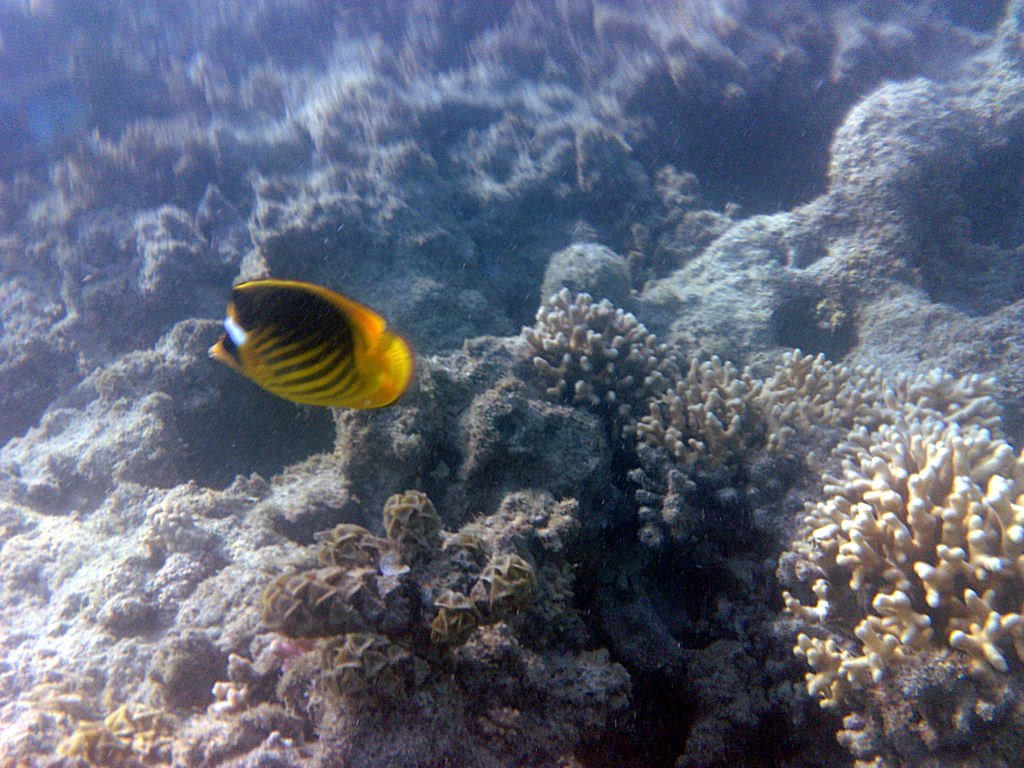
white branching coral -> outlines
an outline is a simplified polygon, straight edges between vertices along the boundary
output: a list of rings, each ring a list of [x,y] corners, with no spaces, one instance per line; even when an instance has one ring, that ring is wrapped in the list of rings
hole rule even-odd
[[[792,549],[805,563],[799,571],[810,581],[813,598],[803,600],[786,591],[785,608],[804,625],[793,651],[808,661],[807,689],[828,708],[845,702],[852,691],[863,690],[880,681],[888,668],[915,654],[944,647],[965,653],[975,673],[1007,672],[1010,652],[1024,662],[1024,457],[979,423],[960,424],[938,418],[934,412],[952,410],[989,422],[990,407],[979,398],[950,398],[954,380],[934,377],[927,407],[906,406],[902,411],[918,415],[883,425],[870,434],[862,426],[835,450],[842,459],[841,475],[824,477],[825,500],[807,507],[801,531]]]
[[[804,355],[797,349],[785,354],[769,378],[765,380],[757,394],[772,424],[786,424],[798,429],[828,426],[846,429],[862,426],[872,429],[884,424],[929,413],[939,418],[964,425],[973,424],[996,431],[1001,423],[999,407],[993,396],[996,391],[995,379],[974,374],[959,378],[938,368],[919,376],[906,375],[886,376],[878,366],[851,366],[829,362],[823,355]]]
[[[757,393],[772,423],[779,425],[788,425],[792,428],[809,428],[827,426],[848,429],[858,424],[877,424],[887,383],[877,367],[858,367],[835,364],[825,359],[824,355],[806,355],[797,349],[785,354],[769,378],[765,380]]]
[[[785,354],[768,379],[761,380],[715,357],[705,363],[691,362],[688,373],[661,396],[649,403],[646,415],[640,419],[636,430],[647,445],[664,448],[675,461],[685,464],[728,464],[756,447],[782,451],[794,434],[828,426],[845,431],[857,427],[873,428],[904,418],[929,414],[950,421],[998,430],[1001,414],[992,394],[995,390],[994,378],[974,375],[958,379],[938,369],[923,376],[884,376],[879,368],[834,364],[820,355],[805,355],[798,349]]]
[[[746,370],[740,374],[732,364],[714,357],[703,363],[692,361],[686,376],[663,395],[649,404],[648,413],[637,423],[637,433],[646,444],[664,448],[674,460],[688,466],[700,464],[720,465],[729,463],[758,443],[784,440],[784,434],[765,436],[766,426],[765,415],[758,406],[757,397],[760,386]]]
[[[994,434],[999,434],[1001,427],[1001,410],[994,396],[997,390],[995,377],[974,374],[959,378],[940,369],[934,369],[926,375],[914,378],[901,376],[886,393],[886,403],[890,408],[897,407],[904,416],[912,416],[916,413],[931,412],[947,422],[984,427]]]
[[[625,423],[637,410],[646,408],[646,403],[671,387],[678,375],[678,362],[667,346],[658,342],[656,337],[632,314],[616,308],[607,300],[595,301],[589,294],[581,293],[574,297],[564,288],[546,301],[537,312],[535,326],[523,329],[524,336],[534,352],[533,365],[549,380],[548,395],[591,406],[608,405],[617,420]]]

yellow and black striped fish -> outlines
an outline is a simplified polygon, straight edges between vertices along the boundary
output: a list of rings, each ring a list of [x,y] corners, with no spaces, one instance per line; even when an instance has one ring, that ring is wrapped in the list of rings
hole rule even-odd
[[[323,287],[305,282],[262,278],[234,286],[224,322],[225,333],[209,350],[210,357],[235,369],[272,394],[298,403],[366,409],[382,407],[394,402],[406,391],[413,374],[413,353],[403,338],[386,330],[386,320],[364,305]]]

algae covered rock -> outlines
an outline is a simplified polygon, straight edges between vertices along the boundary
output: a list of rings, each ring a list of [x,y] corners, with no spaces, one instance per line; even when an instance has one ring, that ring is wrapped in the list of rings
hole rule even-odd
[[[630,277],[626,260],[604,245],[589,243],[576,243],[552,255],[547,266],[541,288],[541,302],[545,301],[564,288],[572,295],[586,293],[599,299],[606,299],[616,306],[624,306],[630,301]]]

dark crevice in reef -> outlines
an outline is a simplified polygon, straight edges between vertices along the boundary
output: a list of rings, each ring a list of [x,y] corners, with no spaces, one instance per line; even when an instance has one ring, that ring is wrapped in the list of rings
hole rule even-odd
[[[1024,241],[1024,131],[1023,125],[1011,140],[1000,146],[982,151],[956,185],[946,197],[925,196],[916,203],[919,227],[914,233],[918,250],[913,262],[924,289],[932,300],[949,305],[971,316],[986,316],[1019,300],[1024,294],[1024,275],[1019,268]]]
[[[708,738],[707,707],[696,703],[717,695],[701,688],[705,667],[723,662],[731,675],[740,674],[747,662],[763,679],[750,679],[751,690],[769,690],[767,650],[754,651],[762,657],[729,662],[728,646],[737,642],[748,648],[761,645],[750,641],[780,610],[773,568],[782,544],[756,523],[754,509],[764,514],[776,508],[801,475],[796,462],[771,461],[771,471],[757,463],[710,474],[691,469],[683,508],[692,518],[685,540],[668,537],[659,547],[640,543],[634,496],[637,486],[628,479],[630,466],[638,462],[632,445],[612,440],[616,448],[611,474],[616,494],[609,493],[606,508],[596,507],[587,517],[571,560],[577,564],[575,604],[586,621],[595,646],[608,648],[613,659],[628,669],[632,684],[632,704],[629,717],[611,725],[599,741],[578,751],[577,757],[586,768],[618,766],[671,767],[681,758],[688,766],[700,759],[702,738]],[[769,709],[759,713],[729,752],[742,757],[744,765],[768,768],[783,764],[807,745],[786,736],[791,727],[786,712]]]
[[[739,203],[748,213],[764,213],[790,209],[823,193],[827,186],[826,172],[832,136],[843,114],[836,104],[792,102],[792,97],[768,91],[732,102],[708,100],[703,93],[682,94],[666,70],[650,78],[635,103],[629,105],[629,113],[649,114],[656,127],[644,138],[634,144],[635,155],[651,175],[667,162],[694,173],[701,182],[701,196],[709,208],[722,209],[728,203]]]
[[[586,768],[672,768],[685,747],[688,725],[693,719],[692,709],[685,704],[686,698],[679,696],[679,684],[671,678],[651,676],[641,679],[633,676],[632,705],[629,719],[615,724],[606,731],[603,738],[579,751],[576,756]]]
[[[329,410],[296,406],[288,402],[263,396],[253,399],[241,397],[231,388],[226,388],[224,397],[204,407],[186,411],[178,424],[183,444],[182,465],[188,469],[189,476],[202,486],[221,489],[230,485],[237,475],[246,476],[254,472],[269,478],[286,467],[315,454],[333,450],[334,427]]]
[[[772,313],[770,322],[774,340],[779,346],[799,349],[806,353],[814,355],[821,353],[827,358],[834,361],[842,360],[857,343],[856,327],[851,313],[837,303],[828,299],[815,288],[801,290],[782,300]]]
[[[628,715],[608,726],[600,740],[579,750],[576,755],[585,768],[671,768],[684,749],[693,714],[686,704],[687,697],[679,695],[679,668],[666,659],[666,671],[640,669],[629,651],[623,651],[623,635],[632,634],[641,647],[658,641],[645,636],[659,634],[656,627],[637,628],[637,632],[627,632],[608,616],[621,608],[621,616],[634,618],[641,614],[635,606],[638,572],[652,555],[638,542],[636,517],[632,510],[634,489],[626,477],[628,470],[623,459],[624,445],[620,444],[611,471],[617,493],[608,493],[605,505],[595,504],[595,513],[587,517],[575,552],[569,557],[580,569],[576,572],[574,602],[586,622],[595,646],[609,648],[614,659],[629,669],[632,686],[631,705]]]
[[[967,205],[971,241],[983,245],[993,245],[1003,248],[1013,248],[1021,245],[1024,240],[1024,218],[1020,215],[1024,209],[1024,128],[1019,135],[1006,145],[987,152],[978,161],[976,165],[961,181],[959,196]]]

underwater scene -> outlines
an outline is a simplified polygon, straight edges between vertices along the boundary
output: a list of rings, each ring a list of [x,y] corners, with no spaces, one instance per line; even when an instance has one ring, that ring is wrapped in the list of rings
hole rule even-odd
[[[0,768],[1019,768],[1024,754],[1024,0],[0,0]]]

